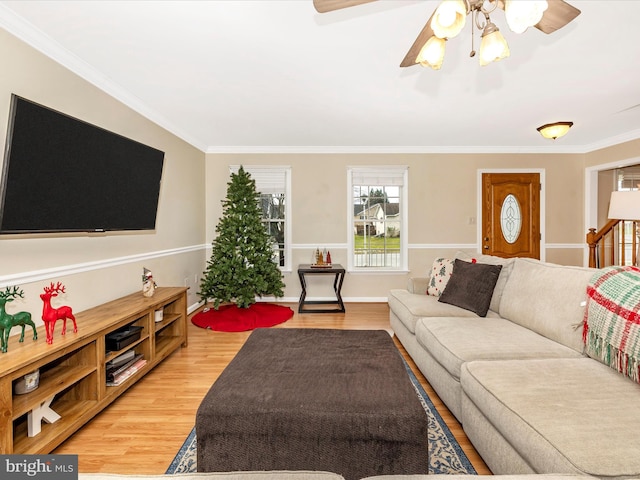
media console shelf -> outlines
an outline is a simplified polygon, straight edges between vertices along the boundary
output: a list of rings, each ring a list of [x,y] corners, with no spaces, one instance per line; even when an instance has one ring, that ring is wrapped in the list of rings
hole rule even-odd
[[[187,345],[186,287],[161,287],[156,290],[153,297],[147,298],[138,292],[76,314],[78,333],[67,325],[67,335],[61,336],[61,320],[57,324],[52,345],[47,345],[44,326],[38,327],[38,340],[33,342],[30,329],[25,330],[24,343],[18,343],[18,334],[10,337],[8,352],[0,355],[0,454],[40,454],[49,453],[174,351]],[[145,365],[117,386],[107,386],[105,364],[131,349],[146,360]],[[105,336],[125,326],[141,327],[139,338],[117,351],[106,351]],[[15,384],[27,374],[39,369],[39,387],[25,394],[15,394]],[[42,420],[30,434],[29,418],[37,418],[34,412],[45,410],[50,402],[50,407],[60,418],[50,423]]]

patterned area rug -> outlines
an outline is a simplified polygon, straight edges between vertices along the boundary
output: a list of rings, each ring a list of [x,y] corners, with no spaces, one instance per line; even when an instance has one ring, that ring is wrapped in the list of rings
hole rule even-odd
[[[451,432],[435,408],[433,404],[408,365],[405,363],[408,374],[428,418],[429,428],[429,474],[477,474],[470,462]],[[167,470],[166,474],[193,473],[197,471],[196,460],[196,433],[194,427]]]

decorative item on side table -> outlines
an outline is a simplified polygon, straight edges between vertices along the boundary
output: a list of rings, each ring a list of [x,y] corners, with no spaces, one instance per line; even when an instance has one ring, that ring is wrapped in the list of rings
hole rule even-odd
[[[56,297],[60,293],[65,293],[65,286],[59,282],[54,286],[52,281],[49,287],[44,287],[44,293],[39,295],[43,302],[43,308],[42,319],[45,323],[46,335],[46,341],[49,345],[53,343],[53,336],[56,322],[59,318],[63,320],[63,327],[60,335],[66,335],[66,325],[67,319],[72,319],[74,327],[74,333],[77,333],[77,326],[75,318],[72,312],[72,308],[68,306],[62,306],[55,309],[51,304],[52,297]]]
[[[24,298],[24,292],[16,286],[12,287],[6,287],[5,291],[0,293],[0,347],[2,353],[6,353],[8,348],[8,341],[11,329],[15,326],[21,326],[22,330],[19,341],[23,343],[26,324],[33,328],[33,340],[37,340],[37,333],[36,328],[32,320],[30,312],[19,312],[12,315],[6,312],[5,304],[12,301],[17,297]]]
[[[331,259],[331,254],[326,248],[321,251],[317,247],[313,255],[313,261],[310,265],[310,268],[331,268],[332,264]]]
[[[157,285],[153,278],[153,276],[150,270],[146,268],[143,268],[142,283],[143,283],[142,292],[145,297],[151,297],[154,295]]]

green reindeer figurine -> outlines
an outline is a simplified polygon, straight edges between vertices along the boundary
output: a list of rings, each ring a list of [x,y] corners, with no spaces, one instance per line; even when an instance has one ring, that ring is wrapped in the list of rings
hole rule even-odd
[[[0,348],[2,353],[6,353],[8,348],[8,341],[11,329],[15,326],[21,326],[22,330],[19,342],[24,342],[25,325],[30,325],[33,330],[33,340],[37,340],[37,331],[29,312],[19,312],[13,315],[7,313],[5,307],[6,303],[13,301],[16,297],[24,298],[24,294],[23,290],[19,290],[17,286],[12,287],[14,288],[7,287],[4,292],[0,291]]]

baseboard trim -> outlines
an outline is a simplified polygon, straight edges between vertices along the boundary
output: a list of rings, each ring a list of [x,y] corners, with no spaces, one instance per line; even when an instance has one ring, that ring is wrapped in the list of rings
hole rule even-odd
[[[343,297],[343,303],[388,303],[388,297]],[[299,303],[299,297],[284,297],[276,299],[263,297],[260,301],[278,303]],[[306,297],[306,301],[335,301],[336,297]]]
[[[191,314],[199,308],[204,305],[204,302],[203,301],[199,301],[199,302],[187,307],[187,314],[189,315]]]

